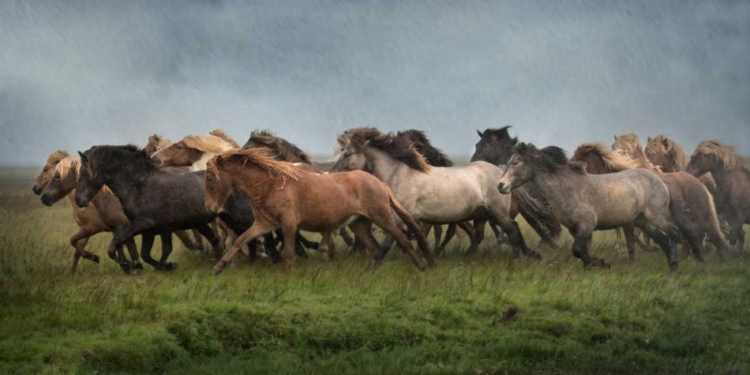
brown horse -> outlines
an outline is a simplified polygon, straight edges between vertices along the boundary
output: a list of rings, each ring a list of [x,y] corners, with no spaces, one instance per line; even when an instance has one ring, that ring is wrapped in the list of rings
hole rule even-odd
[[[647,159],[655,166],[665,173],[681,172],[685,171],[690,160],[690,158],[679,144],[673,140],[663,135],[660,135],[653,138],[648,138],[646,147],[644,151]],[[706,173],[698,178],[706,187],[712,195],[716,192],[716,183],[710,173]],[[632,140],[637,143],[637,137]]]
[[[700,250],[702,239],[706,234],[718,250],[718,254],[723,258],[721,250],[728,250],[728,245],[720,231],[719,224],[711,195],[703,185],[693,176],[683,172],[667,173],[662,173],[655,169],[646,160],[642,153],[635,151],[639,157],[634,159],[629,155],[610,150],[607,146],[599,143],[589,143],[579,146],[570,161],[580,162],[586,164],[586,171],[593,174],[613,173],[629,169],[639,168],[652,170],[659,176],[666,186],[670,194],[670,210],[672,218],[686,241],[686,250],[690,249],[699,261],[703,259]],[[633,257],[633,244],[634,234],[632,225],[624,227],[629,256]]]
[[[74,199],[80,166],[80,160],[76,157],[66,156],[55,165],[51,180],[45,184],[40,194],[42,203],[49,206],[67,196],[71,202],[74,218],[79,229],[70,239],[70,244],[75,248],[72,269],[74,273],[81,257],[99,263],[99,256],[85,250],[87,244],[90,237],[100,232],[116,232],[123,229],[127,226],[128,221],[123,213],[119,200],[113,196],[109,189],[103,188],[94,198],[91,205],[86,207],[79,207],[75,204]],[[134,241],[131,239],[124,244],[128,249],[136,270],[141,269],[137,250]],[[117,251],[122,252],[121,246]]]
[[[290,163],[278,161],[268,149],[259,148],[223,153],[210,161],[206,176],[206,188],[205,205],[216,212],[224,207],[224,201],[234,187],[249,197],[256,219],[251,228],[237,238],[232,247],[214,267],[214,274],[218,274],[243,244],[275,229],[282,228],[284,235],[284,256],[288,270],[293,267],[294,235],[298,229],[325,233],[347,224],[351,229],[366,245],[370,251],[371,259],[368,269],[375,270],[382,260],[377,242],[372,234],[371,228],[373,223],[395,237],[400,245],[407,251],[420,269],[425,268],[405,234],[401,232],[395,220],[395,214],[415,233],[421,248],[430,264],[434,263],[425,238],[415,221],[395,199],[388,188],[374,177],[362,172],[327,174],[316,174],[296,167]]]
[[[60,161],[69,156],[68,152],[63,150],[58,150],[51,153],[48,157],[40,173],[35,180],[32,190],[35,195],[40,195],[45,186],[52,180],[54,174],[55,168]]]
[[[716,182],[716,190],[715,199],[717,210],[721,218],[729,223],[730,231],[728,238],[732,245],[737,244],[740,249],[744,249],[745,236],[742,228],[743,224],[750,224],[750,173],[744,165],[743,159],[734,153],[734,148],[715,140],[700,142],[693,154],[688,165],[687,170],[695,176],[710,172]]]

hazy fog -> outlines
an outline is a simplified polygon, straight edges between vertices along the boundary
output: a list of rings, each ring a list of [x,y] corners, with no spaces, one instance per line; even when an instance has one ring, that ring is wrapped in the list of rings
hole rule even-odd
[[[337,133],[352,126],[373,125],[385,130],[416,128],[425,130],[437,146],[454,155],[469,155],[477,139],[475,130],[512,124],[519,138],[542,145],[557,144],[570,151],[579,143],[595,140],[611,143],[613,134],[634,131],[643,137],[665,133],[682,142],[689,153],[701,139],[719,138],[737,145],[742,153],[750,153],[750,1],[485,1],[181,1],[0,1],[0,164],[39,165],[52,149],[83,150],[95,144],[145,144],[149,133],[159,133],[174,139],[220,127],[243,142],[253,129],[268,128],[315,154],[329,155]]]

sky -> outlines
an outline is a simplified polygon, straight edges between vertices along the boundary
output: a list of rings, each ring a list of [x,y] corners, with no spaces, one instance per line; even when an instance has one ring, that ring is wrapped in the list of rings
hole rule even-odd
[[[355,126],[374,126],[386,131],[414,128],[424,130],[436,146],[455,156],[470,156],[478,139],[475,130],[513,125],[512,134],[539,146],[558,145],[570,152],[580,143],[595,141],[611,144],[614,135],[633,131],[643,139],[664,133],[679,142],[690,153],[700,140],[716,138],[737,146],[739,152],[750,155],[750,1],[266,1],[68,1],[0,1],[0,165],[41,165],[52,150],[63,149],[73,152],[99,144],[144,144],[153,132],[177,140],[186,135],[221,128],[243,143],[254,129],[268,129],[316,155],[331,155],[336,134]]]

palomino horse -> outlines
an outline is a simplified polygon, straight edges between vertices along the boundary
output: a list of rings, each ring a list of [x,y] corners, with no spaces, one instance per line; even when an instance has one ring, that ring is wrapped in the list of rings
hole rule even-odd
[[[732,245],[738,245],[739,249],[744,249],[745,235],[742,228],[743,224],[750,224],[750,173],[744,165],[744,160],[734,153],[734,148],[715,140],[700,142],[693,154],[687,167],[687,171],[695,176],[710,172],[716,182],[716,192],[715,197],[716,207],[720,217],[729,223],[730,231],[728,238]]]
[[[499,224],[508,235],[516,257],[520,249],[525,255],[534,258],[540,258],[538,253],[529,249],[526,245],[517,223],[509,216],[510,198],[502,195],[495,189],[503,170],[486,162],[475,162],[459,167],[430,167],[408,139],[389,134],[384,134],[373,128],[359,128],[350,131],[350,142],[331,171],[364,170],[372,174],[389,186],[396,197],[417,220],[427,224],[448,224],[475,219],[475,232],[468,254],[473,253],[483,239],[484,224],[487,219]]]
[[[123,212],[119,201],[107,187],[103,188],[92,198],[92,204],[86,207],[79,207],[74,203],[74,198],[80,166],[80,160],[76,157],[66,156],[55,167],[52,179],[45,186],[41,193],[41,200],[43,204],[50,206],[63,198],[67,196],[71,202],[74,218],[80,229],[70,239],[70,243],[75,249],[72,269],[74,273],[81,257],[99,263],[99,256],[84,250],[90,237],[101,232],[117,232],[123,230],[129,222]],[[137,249],[133,239],[129,239],[125,244],[129,251],[133,265],[132,270],[138,270],[143,268],[140,264]],[[122,252],[121,246],[116,251]],[[109,255],[115,260],[114,254]]]
[[[588,243],[593,231],[618,228],[631,223],[645,230],[663,248],[671,270],[677,269],[677,261],[673,239],[679,238],[679,230],[671,221],[669,209],[670,201],[669,193],[663,182],[652,172],[641,169],[634,169],[603,175],[588,175],[580,164],[570,163],[562,149],[552,146],[539,150],[532,144],[518,143],[497,188],[505,194],[530,181],[537,185],[549,202],[556,216],[574,237],[572,251],[574,256],[581,259],[586,269],[592,264],[607,268],[609,264],[588,254]]]
[[[685,241],[683,244],[686,251],[692,250],[697,260],[702,261],[701,248],[702,238],[706,235],[716,248],[719,255],[723,260],[722,250],[729,250],[729,247],[721,232],[712,197],[703,184],[691,175],[683,172],[667,173],[660,172],[648,162],[643,154],[637,151],[637,156],[619,153],[600,143],[587,143],[578,147],[570,161],[585,164],[587,172],[594,174],[600,174],[617,172],[628,169],[641,168],[653,171],[660,177],[667,187],[670,194],[670,210],[673,222],[678,226]],[[632,260],[633,254],[633,243],[634,235],[632,226],[625,226],[625,234],[629,253]]]
[[[63,150],[58,150],[51,153],[48,157],[40,173],[35,180],[32,190],[35,195],[40,195],[45,186],[52,180],[55,170],[55,168],[60,161],[69,156],[68,152]]]
[[[204,188],[203,181],[204,172],[182,173],[172,173],[159,169],[156,163],[141,150],[134,146],[95,146],[81,154],[81,163],[75,200],[79,207],[86,207],[105,184],[120,201],[129,223],[124,230],[115,234],[113,241],[108,250],[110,256],[115,253],[115,249],[129,239],[137,235],[142,235],[141,258],[158,270],[173,270],[176,264],[166,262],[171,250],[171,245],[163,249],[160,261],[155,261],[150,255],[155,235],[160,235],[171,244],[171,231],[196,228],[208,239],[217,254],[221,253],[218,239],[208,224],[216,218],[215,214],[206,210],[203,203]],[[123,256],[118,256],[120,265],[126,272],[130,266]]]
[[[558,221],[551,212],[548,204],[538,188],[530,184],[513,191],[512,196],[511,217],[514,218],[520,213],[527,222],[541,238],[541,244],[550,248],[558,248],[554,240],[559,237],[562,229]],[[495,129],[485,129],[483,133],[477,130],[480,139],[475,146],[475,151],[470,161],[485,161],[495,165],[506,165],[513,153],[513,148],[518,142],[517,137],[511,137],[509,133],[510,125]]]
[[[299,168],[290,163],[277,161],[268,149],[260,148],[225,153],[211,160],[206,176],[205,205],[216,212],[224,207],[224,200],[233,188],[238,189],[250,198],[256,219],[251,228],[237,238],[234,244],[214,268],[214,274],[218,274],[244,243],[277,228],[282,228],[285,237],[283,254],[287,268],[292,269],[294,257],[293,251],[294,235],[298,229],[317,232],[329,232],[345,224],[364,242],[370,251],[371,259],[368,269],[375,270],[382,260],[371,227],[373,223],[395,237],[400,245],[409,253],[420,270],[425,268],[405,234],[399,228],[393,216],[398,215],[416,235],[420,246],[430,264],[435,264],[425,239],[415,221],[392,195],[388,188],[375,178],[365,173],[317,174]]]

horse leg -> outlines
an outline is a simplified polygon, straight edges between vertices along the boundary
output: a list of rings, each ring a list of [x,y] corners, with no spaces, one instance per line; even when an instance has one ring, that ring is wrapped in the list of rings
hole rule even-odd
[[[264,248],[267,255],[270,259],[272,263],[277,263],[281,262],[281,256],[276,247],[276,241],[274,237],[272,232],[268,232],[263,235],[264,240],[263,241]],[[237,242],[238,237],[234,242]]]
[[[519,212],[521,215],[532,228],[540,237],[540,242],[538,246],[544,246],[553,249],[558,248],[549,232],[544,229],[542,225],[534,216],[527,212],[523,204],[518,205]]]
[[[320,245],[318,242],[311,241],[301,235],[299,231],[297,231],[296,236],[297,241],[306,248],[316,250],[318,250]]]
[[[187,249],[195,251],[202,250],[202,247],[200,246],[195,242],[193,240],[187,233],[187,232],[183,230],[179,230],[174,232],[174,233],[178,238],[180,241]]]
[[[513,249],[514,257],[518,257],[518,249],[526,256],[532,259],[541,260],[541,255],[537,252],[529,249],[526,244],[517,222],[506,215],[504,216],[501,214],[495,212],[491,212],[491,219],[500,225],[500,226],[507,235]]]
[[[450,224],[449,224],[444,238],[435,251],[436,255],[439,255],[444,249],[447,245],[447,244],[454,236],[456,231],[457,225],[457,223],[452,223]]]
[[[624,231],[625,240],[629,258],[632,262],[635,258],[635,228],[631,223],[622,227],[623,233]]]
[[[434,235],[433,253],[437,253],[441,240],[443,232],[443,230],[442,225],[433,225],[432,227],[434,231],[433,235]],[[423,231],[425,236],[427,236],[429,232]]]
[[[576,231],[570,230],[571,234],[575,238],[571,248],[572,253],[574,256],[582,261],[584,269],[587,270],[590,268],[592,261],[588,253],[586,244],[591,236],[591,233],[587,231]]]
[[[491,230],[492,230],[495,237],[498,243],[502,245],[509,242],[508,241],[503,232],[494,223],[490,222],[489,225]]]
[[[167,260],[172,251],[173,247],[171,233],[167,232],[160,235],[161,239],[162,250],[162,254],[160,258],[159,263],[163,265],[166,271],[172,271],[177,267],[177,263],[173,262],[167,263]]]
[[[137,247],[135,241],[133,237],[132,237],[124,241],[124,244],[119,247],[118,248],[118,253],[122,251],[122,246],[124,245],[127,249],[131,259],[132,268],[131,273],[138,273],[143,270],[143,266],[140,262],[140,258]]]
[[[153,267],[158,270],[167,270],[165,266],[152,258],[151,253],[155,237],[153,233],[146,232],[141,235],[142,240],[141,245],[141,256],[142,260]]]
[[[195,228],[199,233],[207,239],[214,249],[214,253],[217,258],[222,255],[223,246],[220,242],[216,234],[211,228],[208,224],[202,224]]]
[[[100,232],[100,231],[94,228],[83,227],[70,238],[70,243],[75,249],[71,272],[75,272],[80,258],[83,257],[99,264],[99,256],[84,250],[90,236]]]
[[[670,270],[676,270],[678,264],[676,254],[675,243],[679,235],[679,229],[666,219],[652,218],[653,222],[642,216],[633,223],[644,231],[661,247],[667,258]],[[667,234],[662,233],[661,230],[665,231]]]
[[[242,246],[260,236],[268,233],[279,227],[278,225],[265,221],[256,219],[252,226],[246,231],[236,238],[229,251],[228,250],[214,267],[212,271],[214,275],[218,275],[221,272],[228,262],[230,262]]]
[[[297,231],[296,220],[290,219],[282,221],[282,226],[284,249],[282,253],[284,260],[284,264],[287,271],[293,271],[294,265],[296,245],[295,237],[299,235]]]
[[[205,250],[204,242],[203,241],[203,237],[200,235],[202,234],[199,230],[195,229],[192,229],[191,232],[195,241],[195,246],[196,246],[198,250]]]
[[[392,235],[388,234],[384,238],[379,250],[380,256],[379,256],[381,260],[382,261],[393,246],[394,242],[395,244],[395,239]]]
[[[332,236],[331,231],[322,232],[322,236],[318,250],[325,255],[328,260],[332,260],[334,256],[333,243],[331,236]]]
[[[731,243],[735,246],[737,251],[744,251],[745,243],[745,234],[743,230],[743,220],[738,218],[733,218],[730,222],[730,233]]]
[[[466,252],[466,256],[470,256],[474,254],[483,240],[484,238],[484,228],[487,221],[484,219],[478,219],[474,220],[474,224],[473,235],[471,238],[471,243],[469,247]]]
[[[355,243],[359,242],[367,248],[370,254],[371,259],[366,271],[370,272],[374,271],[381,265],[383,258],[381,248],[372,233],[372,221],[371,221],[365,217],[359,217],[359,218],[350,223],[349,227],[355,235]]]

